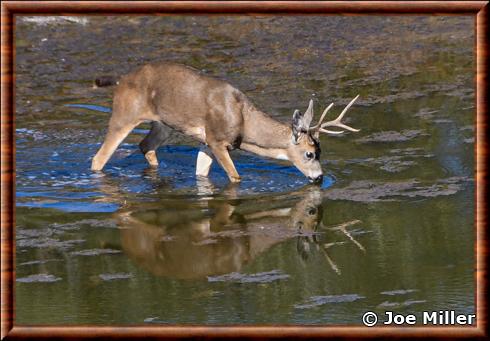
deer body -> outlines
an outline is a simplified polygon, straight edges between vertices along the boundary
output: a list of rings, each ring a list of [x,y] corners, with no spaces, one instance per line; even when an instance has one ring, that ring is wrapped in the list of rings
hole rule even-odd
[[[140,148],[151,166],[158,166],[155,150],[163,144],[168,136],[165,126],[175,129],[207,145],[232,182],[239,182],[240,178],[230,157],[229,150],[237,148],[266,157],[291,161],[296,167],[312,181],[318,181],[323,177],[319,160],[320,152],[318,140],[304,128],[308,116],[312,116],[312,101],[305,115],[295,111],[292,126],[279,122],[257,109],[242,92],[226,82],[202,75],[198,71],[180,64],[168,63],[146,65],[120,79],[114,93],[113,111],[104,143],[92,161],[92,170],[101,170],[109,159],[117,147],[134,128],[144,122],[153,122],[150,132],[140,144]],[[199,152],[196,170],[197,175],[207,176],[212,162],[211,155],[205,152]]]

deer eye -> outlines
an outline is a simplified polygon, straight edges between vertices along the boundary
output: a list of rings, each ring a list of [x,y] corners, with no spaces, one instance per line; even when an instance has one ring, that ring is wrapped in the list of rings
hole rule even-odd
[[[316,213],[316,209],[315,208],[311,208],[308,210],[308,214],[311,215],[317,214]]]
[[[307,159],[313,159],[314,157],[314,153],[312,152],[306,152],[305,155]]]

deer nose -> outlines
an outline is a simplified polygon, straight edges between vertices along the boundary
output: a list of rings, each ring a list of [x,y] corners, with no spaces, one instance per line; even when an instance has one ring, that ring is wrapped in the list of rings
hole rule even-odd
[[[308,180],[312,183],[321,183],[323,179],[323,175],[320,175],[314,178],[309,176],[308,175]]]

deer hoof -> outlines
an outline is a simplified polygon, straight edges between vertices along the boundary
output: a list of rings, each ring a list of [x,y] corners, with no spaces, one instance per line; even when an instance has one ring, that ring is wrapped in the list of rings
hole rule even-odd
[[[148,162],[151,167],[158,167],[158,161],[156,156],[156,152],[154,151],[149,151],[145,154],[145,158],[146,158]]]
[[[102,167],[98,161],[94,158],[92,161],[91,168],[92,171],[101,171],[103,167]]]
[[[231,178],[230,176],[230,181],[234,183],[238,183],[241,182],[241,177],[237,176],[237,177],[232,176]]]

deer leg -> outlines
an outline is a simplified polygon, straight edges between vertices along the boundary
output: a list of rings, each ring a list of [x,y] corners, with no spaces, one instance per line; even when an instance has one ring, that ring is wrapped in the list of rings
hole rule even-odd
[[[111,120],[105,139],[103,144],[97,153],[94,157],[92,161],[91,169],[95,171],[101,170],[105,165],[116,149],[119,145],[127,136],[140,122],[129,123],[122,125],[114,123],[114,120]]]
[[[232,160],[228,152],[227,148],[225,144],[214,144],[209,146],[211,150],[218,161],[227,174],[231,182],[240,182],[241,178],[236,170]]]
[[[151,128],[149,134],[140,142],[139,147],[151,167],[158,167],[158,162],[157,158],[156,153],[157,148],[161,146],[168,138],[170,134],[169,128],[166,127],[162,122],[158,121],[152,121],[151,124]]]
[[[199,176],[207,177],[209,173],[213,160],[208,149],[209,148],[203,147],[199,150],[196,163],[196,175]]]
[[[112,115],[109,122],[108,131],[103,144],[93,159],[91,169],[96,171],[102,169],[114,152],[118,146],[135,127],[144,121],[152,121],[157,120],[152,110],[148,105],[140,91],[126,84],[117,87],[114,94]]]

